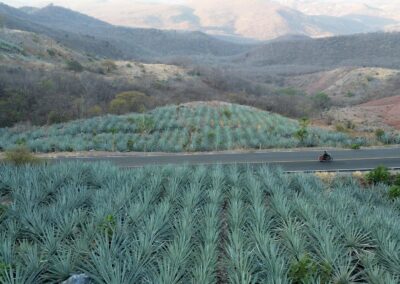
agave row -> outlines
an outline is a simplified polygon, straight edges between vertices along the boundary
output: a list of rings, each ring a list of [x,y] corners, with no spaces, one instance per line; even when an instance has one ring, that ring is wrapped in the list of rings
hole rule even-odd
[[[22,144],[37,152],[98,150],[103,151],[164,151],[168,152],[201,151],[252,148],[291,148],[301,146],[348,146],[354,144],[367,145],[368,141],[361,138],[352,138],[342,133],[336,133],[316,128],[310,128],[308,136],[302,142],[294,136],[299,127],[298,122],[278,115],[243,106],[231,105],[216,107],[200,105],[196,107],[171,106],[156,109],[146,114],[134,114],[119,116],[110,115],[60,124],[28,130],[15,128],[9,129],[0,129],[0,149],[9,149]],[[391,143],[398,143],[392,139]]]
[[[155,167],[127,170],[120,170],[108,164],[83,164],[74,163],[24,167],[0,166],[0,192],[2,207],[0,218],[0,283],[60,283],[73,274],[85,273],[96,283],[358,283],[399,283],[400,271],[400,203],[387,198],[387,187],[380,185],[366,189],[361,187],[357,181],[347,177],[339,177],[326,185],[313,175],[286,175],[278,169],[272,169],[265,166]]]

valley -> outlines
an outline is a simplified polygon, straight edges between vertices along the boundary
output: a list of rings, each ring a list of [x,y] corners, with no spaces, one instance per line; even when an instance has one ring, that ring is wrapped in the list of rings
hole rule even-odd
[[[400,59],[399,6],[392,1],[296,0],[212,0],[152,3],[123,0],[97,1],[56,1],[45,6],[35,0],[0,3],[0,283],[76,284],[189,283],[210,284],[269,283],[308,284],[349,283],[400,284],[400,147]]]

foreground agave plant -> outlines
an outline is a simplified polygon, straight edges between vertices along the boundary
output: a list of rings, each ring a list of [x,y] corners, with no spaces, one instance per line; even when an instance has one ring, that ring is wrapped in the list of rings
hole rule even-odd
[[[0,166],[0,198],[8,201],[1,207],[0,224],[0,283],[61,283],[74,275],[85,275],[94,283],[283,283],[400,283],[400,221],[397,203],[388,197],[385,185],[375,185],[370,188],[360,188],[359,182],[348,177],[338,176],[332,179],[329,192],[323,189],[327,186],[315,175],[286,175],[281,170],[260,166],[173,167],[152,167],[130,170],[120,170],[108,164],[73,164],[39,165],[22,167]]]

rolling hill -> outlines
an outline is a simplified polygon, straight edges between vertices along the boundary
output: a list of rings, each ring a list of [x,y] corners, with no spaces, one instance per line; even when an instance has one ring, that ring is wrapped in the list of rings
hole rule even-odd
[[[112,112],[109,105],[118,93],[134,91],[144,93],[146,100],[142,102],[147,109],[162,105],[186,102],[193,100],[207,100],[224,99],[222,92],[202,81],[201,77],[192,72],[191,68],[186,68],[174,65],[155,63],[146,63],[130,60],[112,60],[93,57],[70,48],[43,34],[3,28],[0,32],[0,127],[9,126],[19,122],[25,122],[36,125],[42,125],[49,122],[49,117],[56,114],[57,120],[61,121],[94,116],[93,110],[98,114]]]
[[[314,69],[321,68],[331,68],[345,66],[400,68],[400,33],[371,33],[348,36],[342,36],[329,38],[310,40],[306,40],[291,42],[275,42],[269,43],[250,51],[245,54],[238,56],[236,63],[265,67],[278,66],[307,66]]]
[[[382,128],[386,132],[381,139],[382,141],[390,143],[391,137],[388,133],[393,132],[398,133],[400,129],[400,95],[388,97],[375,100],[371,100],[365,103],[353,106],[342,108],[334,108],[327,112],[324,116],[330,119],[332,124],[334,123],[346,125],[347,122],[351,122],[355,130],[360,131],[367,131],[372,132]]]
[[[89,52],[96,55],[121,59],[151,59],[169,56],[180,56],[201,55],[224,56],[238,54],[249,49],[247,45],[236,44],[217,39],[200,32],[163,31],[154,29],[139,29],[118,27],[71,10],[51,5],[40,9],[16,9],[0,3],[0,15],[5,18],[4,22],[6,27],[44,34],[53,38],[70,47],[83,52]]]
[[[335,105],[346,106],[360,104],[374,99],[378,99],[384,97],[389,97],[397,94],[400,83],[400,71],[395,69],[375,68],[342,67],[331,70],[290,77],[286,78],[286,84],[302,90],[308,94],[314,95],[319,92],[323,92],[329,95]]]
[[[117,6],[108,1],[104,1],[90,5],[79,5],[82,10],[92,15],[114,24],[135,27],[188,30],[196,30],[205,32],[210,34],[230,36],[239,36],[261,40],[269,40],[281,36],[292,34],[319,37],[377,31],[382,30],[386,27],[397,23],[397,21],[380,14],[362,15],[358,14],[350,15],[309,14],[306,10],[300,12],[300,7],[290,6],[270,0],[253,0],[249,1],[239,0],[214,0],[188,1],[179,5],[175,4],[157,3],[144,4],[140,3],[133,3],[127,0],[120,0]]]
[[[354,139],[342,133],[338,133],[316,128],[310,128],[309,132],[303,141],[295,137],[299,127],[298,122],[276,114],[249,107],[217,102],[180,104],[159,108],[144,114],[131,114],[120,116],[106,116],[43,127],[34,128],[30,130],[14,128],[6,129],[0,129],[0,148],[9,149],[19,145],[25,145],[34,151],[41,152],[90,151],[88,150],[104,151],[184,152],[240,149],[291,148],[302,146],[348,146],[354,143],[366,144],[365,139]]]

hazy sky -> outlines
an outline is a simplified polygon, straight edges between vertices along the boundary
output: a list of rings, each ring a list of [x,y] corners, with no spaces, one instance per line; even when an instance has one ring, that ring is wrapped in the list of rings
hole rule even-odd
[[[62,0],[0,0],[0,2],[13,6],[17,7],[22,6],[38,6],[38,7],[47,5],[51,3],[67,7],[77,7],[81,5],[85,6],[103,2],[118,2],[118,0]],[[144,3],[181,3],[185,0],[129,0],[133,3],[135,2]]]
[[[87,7],[90,5],[95,5],[96,3],[113,2],[118,3],[120,0],[0,0],[2,2],[9,5],[18,7],[21,6],[44,6],[52,3],[66,7],[75,8],[83,7]],[[383,2],[388,2],[388,0],[313,0],[313,2],[330,3],[338,3],[342,2],[353,3],[358,3],[377,4]],[[170,4],[179,3],[183,3],[191,1],[197,2],[197,1],[201,2],[203,0],[130,0],[130,2],[135,3],[166,3]],[[311,0],[273,0],[278,2],[285,3],[307,2]],[[389,0],[392,1],[399,1],[397,0]]]
[[[210,0],[0,0],[6,4],[17,7],[24,6],[42,7],[52,3],[56,5],[62,6],[85,13],[93,14],[92,11],[96,11],[96,8],[100,6],[107,7],[123,7],[130,3],[134,4],[141,3],[157,3],[174,4],[193,3],[197,6],[201,6],[205,2]],[[305,4],[317,4],[317,12],[319,4],[336,4],[345,5],[359,3],[371,5],[374,7],[391,11],[393,3],[399,4],[400,0],[272,0],[288,6],[293,7],[301,11]],[[220,1],[229,3],[229,1],[247,2],[249,0],[212,0],[216,2]],[[252,0],[254,1],[267,2],[271,0]],[[99,4],[107,4],[105,5],[97,5]]]

